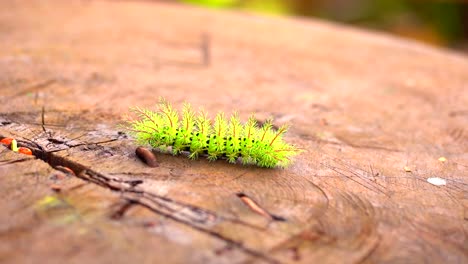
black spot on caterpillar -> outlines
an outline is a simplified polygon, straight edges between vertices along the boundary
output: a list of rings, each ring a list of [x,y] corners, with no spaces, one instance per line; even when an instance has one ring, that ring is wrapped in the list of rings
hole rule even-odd
[[[272,129],[272,120],[268,120],[260,128],[252,115],[246,123],[241,123],[237,114],[233,114],[230,118],[226,119],[224,113],[218,113],[213,122],[203,110],[196,114],[188,103],[184,105],[181,116],[166,100],[162,99],[157,111],[153,111],[136,107],[130,110],[138,116],[136,120],[128,119],[125,127],[138,143],[147,145],[164,152],[168,152],[168,148],[175,155],[188,150],[190,153],[189,158],[194,159],[205,153],[210,161],[225,157],[229,162],[234,163],[240,158],[243,164],[254,164],[258,166],[270,168],[277,167],[287,167],[292,161],[292,157],[302,152],[298,148],[285,142],[282,137],[287,132],[288,126],[281,126],[276,130]]]

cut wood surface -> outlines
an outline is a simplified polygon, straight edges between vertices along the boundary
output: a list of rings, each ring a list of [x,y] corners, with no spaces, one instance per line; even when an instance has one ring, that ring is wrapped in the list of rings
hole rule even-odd
[[[399,263],[468,263],[468,60],[462,55],[385,35],[314,20],[261,17],[243,13],[206,10],[180,5],[150,2],[100,1],[0,1],[0,137],[15,137],[21,146],[32,148],[34,156],[18,154],[0,145],[0,262],[5,263]],[[218,110],[231,113],[237,110],[244,121],[253,112],[260,121],[275,117],[274,125],[291,124],[286,140],[305,150],[287,169],[264,169],[219,161],[196,160],[156,153],[159,167],[149,167],[135,156],[136,143],[118,126],[131,106],[153,107],[161,95],[180,109],[185,100],[215,116]],[[427,178],[444,178],[447,185],[432,185]]]

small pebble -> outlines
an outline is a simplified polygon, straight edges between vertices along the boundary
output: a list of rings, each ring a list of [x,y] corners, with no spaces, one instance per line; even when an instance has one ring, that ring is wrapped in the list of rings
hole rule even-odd
[[[405,172],[412,172],[411,168],[409,166],[405,166],[404,168]]]
[[[447,183],[445,179],[440,178],[436,177],[432,177],[427,179],[427,182],[437,186],[443,186],[447,184],[445,183]]]
[[[138,147],[135,152],[138,157],[150,167],[158,167],[159,165],[153,152],[143,147]]]
[[[448,160],[444,157],[441,157],[437,160],[441,162],[445,162]]]

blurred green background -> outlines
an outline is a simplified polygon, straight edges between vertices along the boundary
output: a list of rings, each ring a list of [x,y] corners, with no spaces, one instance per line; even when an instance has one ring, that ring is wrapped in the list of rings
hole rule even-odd
[[[435,45],[453,48],[461,51],[468,52],[468,1],[435,1],[413,0],[178,0],[182,2],[212,8],[232,9],[284,16],[296,16],[315,17],[323,19],[336,21],[357,26],[390,32],[402,36],[418,40]]]

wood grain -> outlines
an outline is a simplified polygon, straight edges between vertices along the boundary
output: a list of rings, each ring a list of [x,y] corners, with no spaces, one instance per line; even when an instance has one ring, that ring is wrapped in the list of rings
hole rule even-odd
[[[100,1],[47,1],[38,2],[4,1],[0,2],[0,137],[15,137],[21,146],[32,148],[34,156],[20,155],[0,145],[0,262],[12,263],[58,262],[167,263],[396,263],[468,263],[467,139],[468,60],[462,55],[374,32],[366,32],[339,25],[313,20],[260,17],[247,14],[199,9],[180,5],[148,2]],[[129,106],[151,107],[163,96],[179,108],[185,100],[212,113],[238,111],[244,121],[253,111],[261,121],[273,115],[276,125],[292,124],[287,140],[305,149],[294,165],[284,170],[259,168],[155,153],[159,167],[150,168],[135,156],[136,145],[118,126]],[[447,186],[434,186],[426,181],[430,176],[447,179]],[[75,174],[65,172],[63,167],[71,168]]]

